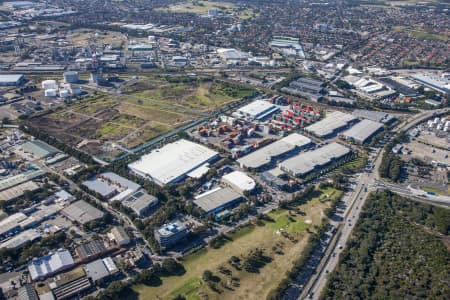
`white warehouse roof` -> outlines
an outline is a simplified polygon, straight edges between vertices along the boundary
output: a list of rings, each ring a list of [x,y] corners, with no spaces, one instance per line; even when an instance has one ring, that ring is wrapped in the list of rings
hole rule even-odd
[[[253,179],[243,172],[239,171],[235,171],[230,173],[223,176],[222,179],[224,182],[229,184],[233,187],[235,187],[240,191],[249,191],[253,190],[256,186],[254,179]]]
[[[154,150],[150,153],[143,156],[138,160],[128,165],[129,168],[138,175],[149,178],[158,184],[163,185],[175,182],[183,179],[186,175],[188,173],[200,166],[218,157],[218,153],[206,147],[187,140],[182,139],[165,146],[159,149]]]
[[[28,265],[29,272],[32,280],[41,279],[56,272],[65,268],[73,265],[74,261],[69,251],[65,249],[61,249],[56,251],[56,252],[34,260]]]
[[[277,111],[278,107],[271,103],[267,101],[263,100],[255,100],[249,104],[242,107],[237,110],[233,115],[237,116],[238,117],[243,117],[256,119],[260,119],[265,117]]]

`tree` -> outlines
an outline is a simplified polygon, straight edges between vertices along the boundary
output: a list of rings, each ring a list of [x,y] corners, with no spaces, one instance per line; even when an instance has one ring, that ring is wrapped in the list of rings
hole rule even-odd
[[[185,273],[185,270],[182,264],[181,264],[174,259],[172,258],[168,258],[164,260],[162,264],[162,271],[164,275],[180,275]]]

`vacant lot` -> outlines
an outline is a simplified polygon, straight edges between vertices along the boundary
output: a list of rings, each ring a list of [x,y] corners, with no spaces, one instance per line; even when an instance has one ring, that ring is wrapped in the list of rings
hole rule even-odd
[[[201,299],[200,295],[208,295],[209,299],[265,299],[270,290],[276,286],[283,278],[284,273],[291,268],[292,262],[300,256],[309,236],[308,231],[315,231],[315,225],[319,225],[324,217],[323,212],[325,208],[329,207],[328,199],[341,196],[341,192],[331,189],[316,192],[316,196],[305,204],[289,209],[291,210],[281,209],[270,213],[271,221],[265,221],[261,224],[246,226],[229,235],[230,240],[218,249],[204,249],[186,257],[183,264],[187,272],[181,276],[163,278],[163,284],[158,287],[136,286],[135,290],[140,293],[141,299],[171,299],[181,293],[188,299]],[[248,272],[243,269],[239,269],[230,265],[229,261],[232,255],[242,260],[255,248],[263,249],[265,254],[271,261],[256,273]],[[209,270],[220,279],[219,292],[214,292],[202,279],[202,275],[205,270]]]
[[[248,19],[253,17],[254,13],[252,9],[241,9],[234,4],[225,2],[213,1],[187,1],[175,4],[166,7],[160,8],[158,10],[169,12],[180,13],[186,13],[207,14],[209,9],[213,8],[217,8],[219,13],[228,14],[234,14],[241,19]]]
[[[76,102],[56,112],[26,121],[33,126],[41,129],[71,145],[107,160],[112,158],[123,151],[111,145],[117,144],[127,148],[133,148],[155,137],[171,130],[185,122],[195,118],[191,115],[173,112],[149,103],[144,105],[124,97],[101,94],[97,94]]]
[[[162,77],[153,77],[149,78],[142,78],[134,84],[125,88],[123,92],[134,97],[131,101],[138,102],[144,105],[159,103],[160,105],[169,106],[175,110],[189,109],[194,111],[203,112],[213,110],[234,101],[253,94],[255,90],[247,88],[221,81],[214,81],[209,78],[196,78],[184,77],[167,79]]]

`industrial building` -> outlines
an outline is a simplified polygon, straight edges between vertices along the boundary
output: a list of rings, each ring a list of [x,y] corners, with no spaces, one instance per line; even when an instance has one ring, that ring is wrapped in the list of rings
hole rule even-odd
[[[120,271],[119,270],[114,262],[111,257],[107,257],[105,258],[96,260],[90,263],[86,264],[85,268],[87,276],[92,280],[92,282],[96,283],[100,280],[108,277],[118,273]]]
[[[109,239],[112,241],[114,241],[118,246],[122,247],[127,245],[131,242],[130,238],[126,232],[125,232],[124,228],[120,226],[116,226],[107,234]]]
[[[33,140],[35,141],[29,141],[22,145],[23,150],[25,153],[29,153],[33,155],[34,159],[35,158],[41,159],[44,158],[57,154],[59,151],[55,148],[42,141],[38,140]]]
[[[147,194],[142,188],[122,201],[122,205],[131,209],[136,215],[141,217],[147,215],[151,209],[157,205],[159,201],[155,196]]]
[[[295,177],[303,177],[313,172],[317,171],[338,160],[343,158],[352,152],[350,149],[344,146],[337,143],[332,143],[324,146],[315,150],[308,152],[302,153],[294,157],[284,161],[279,164],[280,169],[285,172]]]
[[[141,186],[112,172],[104,172],[106,173],[99,174],[94,177],[90,178],[82,183],[86,187],[90,190],[100,195],[103,199],[113,201],[120,201],[132,194],[141,188]]]
[[[324,89],[324,82],[309,78],[303,77],[291,82],[289,85],[290,88],[295,89],[302,92],[313,94],[320,94]]]
[[[419,96],[419,93],[415,90],[407,86],[396,81],[389,77],[382,77],[384,78],[379,78],[380,81],[399,93],[406,97],[414,98]]]
[[[297,56],[301,58],[305,58],[305,55],[302,46],[301,46],[298,38],[283,36],[275,36],[271,42],[270,41],[269,46],[277,50],[283,54],[290,56]]]
[[[241,167],[255,170],[259,170],[265,166],[275,161],[287,156],[291,153],[296,150],[302,150],[306,148],[312,144],[311,139],[297,133],[293,133],[275,142],[253,152],[237,160]]]
[[[39,298],[36,292],[31,284],[26,284],[18,289],[17,294],[17,300],[39,300]]]
[[[221,187],[209,191],[197,196],[193,202],[199,207],[207,214],[211,213],[215,214],[233,206],[243,200],[243,196],[231,188],[230,187],[220,188]]]
[[[92,284],[87,277],[86,273],[82,267],[79,267],[68,272],[63,273],[51,279],[46,282],[51,294],[54,298],[46,298],[51,297],[50,294],[44,295],[39,295],[41,299],[53,299],[57,300],[74,299],[81,299],[84,293],[92,288]]]
[[[256,185],[256,183],[254,179],[253,179],[243,172],[239,171],[235,171],[228,174],[224,175],[221,179],[224,184],[228,185],[234,189],[236,191],[242,194],[244,194],[244,192],[249,192],[255,189]]]
[[[164,225],[155,231],[155,238],[159,244],[162,249],[166,249],[174,245],[182,239],[186,237],[189,233],[187,225],[178,220]]]
[[[0,74],[0,86],[19,86],[24,83],[25,79],[23,75],[21,74]]]
[[[445,95],[449,94],[450,92],[450,81],[444,77],[442,77],[436,74],[428,73],[424,73],[426,74],[420,74],[412,75],[411,78],[415,81],[423,85],[439,92]]]
[[[228,64],[239,64],[243,62],[248,61],[248,54],[245,53],[241,51],[231,48],[218,48],[217,51],[218,55],[222,60]]]
[[[21,231],[22,230],[20,224],[23,221],[27,219],[27,216],[23,213],[19,212],[21,213],[16,213],[9,216],[1,221],[0,222],[0,239],[3,239],[11,236]]]
[[[110,251],[105,245],[105,243],[100,239],[97,239],[83,243],[75,248],[75,252],[79,260],[83,262],[91,261],[92,260],[100,257],[103,256]]]
[[[234,117],[247,119],[250,120],[260,120],[270,116],[279,110],[277,106],[267,101],[263,100],[255,100],[249,104],[242,107],[235,111],[233,114]]]
[[[67,269],[74,265],[74,261],[69,251],[65,249],[60,249],[55,252],[45,256],[32,260],[28,267],[29,272],[30,276],[33,281],[38,280],[42,280],[50,276]]]
[[[24,247],[29,244],[35,240],[40,239],[42,236],[40,232],[35,229],[29,229],[25,231],[24,231],[5,241],[0,244],[0,249],[4,248],[11,249],[19,249]]]
[[[161,148],[153,151],[143,156],[138,160],[128,165],[129,169],[136,174],[151,180],[161,186],[181,181],[192,171],[206,163],[210,163],[219,157],[218,153],[206,147],[184,139],[182,139],[175,142],[168,144]]]
[[[384,125],[381,123],[372,121],[370,120],[364,119],[358,123],[348,130],[343,133],[342,135],[345,139],[354,141],[361,144],[368,142],[375,135],[380,132],[384,129]]]
[[[337,111],[333,111],[335,112],[327,113],[324,119],[305,128],[305,131],[309,132],[314,135],[321,138],[325,138],[333,136],[339,132],[349,127],[351,123],[357,120],[355,116]]]
[[[395,121],[395,117],[385,112],[379,111],[373,111],[367,110],[357,109],[352,112],[352,115],[358,118],[362,118],[370,120],[376,122],[382,123],[387,125],[391,124]]]
[[[89,204],[83,200],[79,200],[64,208],[61,213],[73,222],[83,225],[92,221],[98,220],[104,216],[103,212]]]

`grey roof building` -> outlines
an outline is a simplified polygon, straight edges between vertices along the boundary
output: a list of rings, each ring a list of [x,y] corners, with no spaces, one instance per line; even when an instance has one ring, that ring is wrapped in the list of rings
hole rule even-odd
[[[194,200],[194,203],[207,213],[216,213],[221,211],[239,202],[244,199],[241,194],[240,194],[229,187],[224,188],[220,188],[207,192],[196,197],[196,200]]]
[[[61,213],[71,220],[71,221],[76,223],[83,224],[102,218],[104,214],[103,212],[84,201],[80,200],[73,203],[62,210]]]
[[[91,279],[94,283],[101,279],[108,277],[118,272],[119,271],[116,265],[110,256],[105,258],[96,260],[90,263],[86,264],[85,268],[87,276]]]
[[[316,171],[326,166],[332,162],[342,158],[347,155],[351,153],[350,149],[344,146],[337,143],[331,143],[320,148],[309,152],[302,153],[294,157],[284,161],[279,165],[280,169],[296,177],[303,177],[311,172]]]
[[[108,234],[109,239],[114,241],[120,246],[124,246],[130,243],[131,242],[130,238],[126,232],[125,232],[124,228],[120,226],[117,226],[113,228]]]
[[[122,203],[125,206],[131,209],[136,215],[140,216],[144,216],[149,212],[151,208],[157,205],[159,201],[158,200],[155,196],[147,194],[144,190],[141,189],[131,195],[123,200]]]
[[[178,220],[173,222],[165,225],[155,231],[155,238],[158,242],[161,248],[164,249],[168,248],[174,245],[179,241],[184,238],[188,235],[188,230],[187,225],[182,222]]]
[[[333,111],[335,112],[328,113],[324,119],[309,126],[305,128],[306,131],[311,133],[317,136],[322,138],[331,136],[342,130],[348,127],[351,123],[357,119],[356,117],[350,114],[343,113],[339,111]]]
[[[22,84],[25,80],[24,76],[21,74],[0,74],[0,86],[18,86]]]
[[[26,143],[22,145],[24,152],[31,153],[35,158],[39,158],[39,159],[48,157],[53,155],[59,152],[57,149],[40,140],[35,140]]]
[[[383,130],[384,126],[383,124],[369,120],[365,119],[358,123],[348,130],[341,135],[345,138],[362,144],[370,140],[374,135]]]
[[[381,123],[385,124],[389,124],[393,122],[395,119],[393,116],[385,112],[379,111],[373,111],[367,110],[357,109],[352,112],[352,113],[355,117],[362,118]]]
[[[132,193],[140,189],[140,185],[127,179],[120,176],[112,172],[105,172],[94,177],[90,178],[82,183],[85,186],[92,191],[97,193],[105,199],[112,201],[116,200],[120,201]]]

